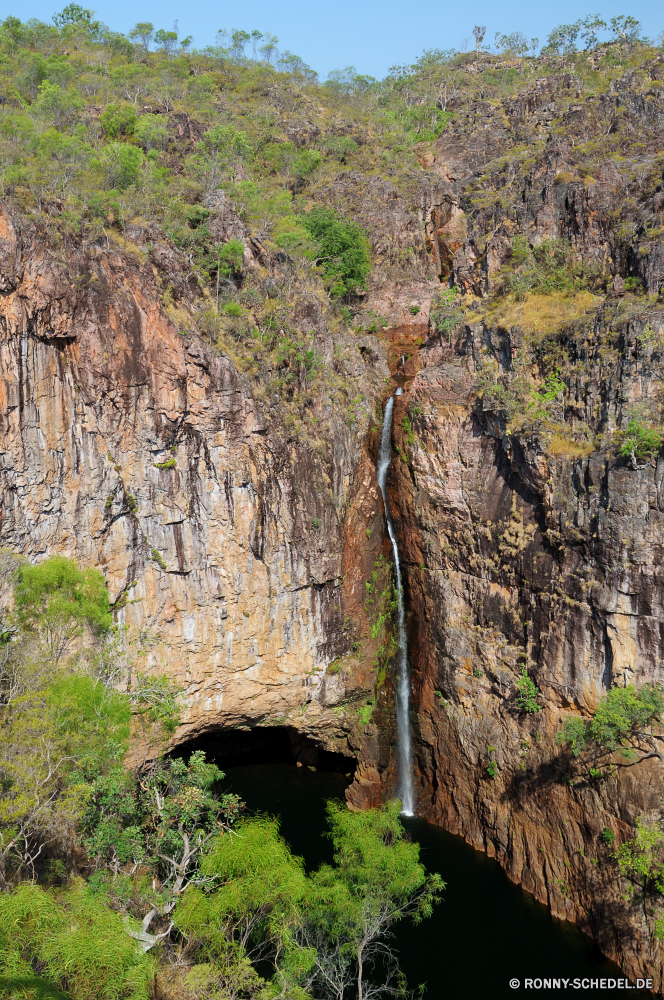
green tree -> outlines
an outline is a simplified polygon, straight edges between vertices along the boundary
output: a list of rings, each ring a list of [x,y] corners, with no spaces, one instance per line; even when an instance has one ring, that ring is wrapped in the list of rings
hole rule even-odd
[[[295,176],[300,181],[317,170],[321,163],[322,157],[318,151],[305,149],[293,160],[292,168]]]
[[[168,56],[172,55],[178,40],[178,35],[176,31],[167,31],[163,29],[159,29],[154,36],[154,40],[164,53],[165,52]]]
[[[53,15],[53,22],[58,30],[65,35],[70,34],[74,31],[83,32],[92,36],[98,35],[102,27],[99,21],[93,20],[95,11],[84,8],[75,3],[70,3],[59,13]]]
[[[12,1000],[22,997],[37,997],[50,1000],[150,1000],[155,968],[151,959],[139,951],[126,929],[121,914],[113,911],[104,898],[94,894],[79,879],[69,891],[57,893],[26,883],[13,892],[0,894],[0,996]]]
[[[33,874],[35,862],[48,846],[70,857],[76,844],[76,829],[89,801],[95,779],[126,752],[130,729],[131,707],[128,699],[85,676],[64,676],[53,684],[26,691],[3,709],[0,733],[0,880],[7,885],[8,868]]]
[[[496,31],[495,40],[495,44],[498,51],[523,57],[530,47],[530,44],[522,32],[515,31],[509,34],[502,34]]]
[[[664,895],[664,832],[659,822],[648,820],[641,816],[637,818],[636,833],[634,838],[621,844],[613,853],[619,872],[639,887],[644,898],[649,892]]]
[[[106,139],[116,139],[122,136],[132,136],[136,128],[138,117],[132,104],[110,103],[99,117]]]
[[[336,996],[342,997],[353,971],[358,1000],[392,990],[388,982],[398,976],[397,961],[386,940],[392,925],[408,916],[416,923],[429,916],[445,885],[438,874],[428,875],[419,859],[419,845],[408,840],[399,818],[401,805],[397,800],[377,810],[352,812],[342,803],[332,802],[327,805],[334,852],[334,866],[322,866],[311,878],[305,919],[304,942],[316,952],[316,970],[321,984],[333,985]],[[367,972],[377,966],[389,980],[382,988],[369,983]]]
[[[560,25],[553,29],[547,39],[545,51],[560,53],[563,56],[570,54],[576,50],[576,41],[581,30],[581,23],[577,21],[573,23]]]
[[[581,36],[585,43],[586,49],[591,50],[596,46],[599,32],[606,29],[608,24],[597,14],[588,16],[579,22],[581,27]]]
[[[516,682],[517,696],[515,699],[517,706],[523,711],[529,714],[537,713],[541,708],[537,701],[539,690],[537,686],[529,676],[525,666]]]
[[[624,765],[631,765],[654,758],[664,762],[662,723],[662,714],[664,710],[664,689],[658,685],[646,684],[639,688],[634,686],[614,687],[601,698],[593,715],[589,720],[583,720],[577,716],[569,716],[557,736],[558,744],[569,747],[574,757],[578,758],[588,749],[601,756],[612,756],[618,751]]]
[[[652,458],[658,452],[662,442],[662,436],[659,430],[643,423],[640,419],[633,417],[628,423],[622,435],[622,442],[620,448],[620,455],[629,459],[634,470],[644,467],[644,462]]]
[[[555,412],[557,402],[564,394],[566,387],[559,368],[545,376],[543,383],[538,389],[532,391],[527,410],[534,420],[544,420],[561,414]]]
[[[45,80],[39,86],[38,96],[32,107],[33,113],[40,117],[49,119],[55,126],[60,128],[72,123],[84,106],[83,100],[76,91],[62,88],[59,84]]]
[[[52,661],[58,663],[76,640],[86,634],[95,637],[101,636],[110,628],[112,620],[106,583],[103,574],[95,568],[80,569],[74,561],[62,556],[52,556],[40,564],[20,566],[15,589],[15,604],[17,620],[22,629],[39,637]]]
[[[250,159],[253,155],[253,146],[245,131],[236,129],[231,125],[215,124],[203,134],[201,141],[197,144],[195,160],[196,165],[202,169],[206,185],[206,191],[210,193],[217,188],[221,181],[225,170],[230,164]]]
[[[617,41],[631,43],[637,40],[640,27],[640,23],[637,19],[630,15],[619,15],[610,19],[610,29]]]
[[[445,335],[450,343],[453,334],[463,320],[464,316],[456,287],[442,289],[436,293],[432,300],[429,315],[429,323],[434,333]]]
[[[131,40],[141,45],[147,55],[154,35],[154,25],[149,22],[138,22],[127,35]]]
[[[567,240],[554,238],[544,240],[532,247],[524,237],[516,235],[512,242],[511,267],[504,269],[506,289],[512,292],[518,301],[524,300],[529,292],[544,294],[552,294],[556,292],[572,292],[582,290],[590,286],[598,279],[599,269],[581,259]]]
[[[301,918],[301,909],[306,894],[307,882],[302,859],[294,857],[280,835],[278,821],[267,816],[241,820],[234,835],[225,833],[213,841],[209,852],[201,862],[201,871],[210,888],[188,887],[175,912],[175,922],[205,963],[212,963],[218,975],[236,976],[247,960],[270,959],[276,967],[274,981],[281,986],[296,985],[311,966],[312,955],[298,947],[293,938],[293,933]]]
[[[192,880],[199,876],[198,864],[201,853],[210,839],[231,826],[241,812],[242,804],[238,796],[228,793],[217,795],[214,788],[225,776],[214,764],[206,762],[204,753],[196,750],[187,762],[178,758],[159,761],[138,774],[128,772],[120,765],[101,774],[95,782],[84,823],[86,849],[98,867],[105,865],[116,871],[128,864],[149,866],[159,880],[160,890],[142,921],[141,931],[132,932],[145,951],[170,932],[170,927],[159,935],[151,934],[149,929],[153,919],[170,914],[180,896]]]
[[[358,998],[395,993],[391,984],[397,976],[396,959],[386,942],[391,926],[408,915],[417,922],[430,914],[444,885],[439,875],[428,876],[419,860],[419,846],[408,841],[399,819],[400,804],[396,801],[381,809],[352,813],[341,803],[327,804],[334,850],[334,865],[325,865],[307,878],[301,859],[295,858],[279,835],[278,821],[265,816],[240,821],[235,834],[218,836],[200,866],[208,887],[190,886],[176,908],[175,922],[203,963],[201,975],[219,979],[239,976],[246,960],[270,959],[275,969],[267,996],[309,997],[308,990],[340,1000],[354,982]],[[372,987],[366,975],[374,965],[385,985]]]
[[[102,159],[107,174],[109,187],[124,191],[138,181],[141,166],[143,162],[143,154],[141,149],[126,143],[114,141],[108,144],[104,149]]]
[[[353,221],[341,218],[331,209],[317,207],[301,217],[301,223],[319,246],[317,261],[330,287],[330,293],[338,298],[346,294],[353,294],[366,287],[366,282],[371,266],[369,242],[363,229]]]
[[[168,120],[165,115],[143,115],[137,119],[133,133],[146,153],[153,149],[161,149],[165,145],[168,138],[167,124]]]

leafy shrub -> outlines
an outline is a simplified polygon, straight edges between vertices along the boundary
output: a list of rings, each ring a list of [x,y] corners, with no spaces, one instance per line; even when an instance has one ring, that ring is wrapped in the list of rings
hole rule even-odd
[[[558,292],[571,292],[588,288],[599,276],[599,268],[580,259],[567,240],[554,238],[543,240],[533,248],[523,236],[518,235],[513,238],[512,245],[511,270],[506,275],[506,288],[515,295],[517,300],[523,300],[528,292],[536,292],[547,294]]]
[[[485,408],[497,413],[507,421],[511,421],[517,414],[526,412],[531,396],[531,385],[529,380],[521,371],[499,374],[497,363],[491,362],[483,365],[478,374],[478,386],[479,394]]]
[[[214,833],[233,822],[243,808],[238,796],[231,793],[216,795],[215,788],[225,775],[214,763],[207,762],[203,751],[194,751],[187,764],[179,758],[163,760],[151,767],[148,773],[138,777],[117,766],[99,777],[93,784],[93,794],[84,821],[85,845],[92,858],[112,865],[116,859],[122,864],[129,863],[146,865],[161,876],[162,886],[172,888],[179,875],[189,877],[197,868],[200,850]]]
[[[161,149],[165,144],[168,137],[168,131],[166,127],[167,121],[167,117],[160,115],[142,115],[136,122],[133,132],[134,136],[139,142],[143,149],[147,152],[153,149]]]
[[[433,143],[453,118],[452,112],[441,110],[435,102],[426,102],[421,104],[406,105],[398,114],[401,125],[412,140],[416,142],[428,141]]]
[[[50,119],[56,127],[61,128],[73,122],[84,106],[83,100],[76,91],[61,88],[58,84],[45,80],[39,87],[38,97],[33,106],[35,112],[41,117]]]
[[[544,420],[551,415],[551,411],[554,403],[565,391],[566,386],[559,369],[546,375],[542,387],[531,392],[531,397],[527,409],[535,420]]]
[[[239,240],[234,238],[225,243],[216,241],[206,223],[210,211],[199,206],[192,206],[187,212],[187,226],[177,226],[171,229],[170,236],[176,246],[187,254],[200,277],[204,280],[211,281],[218,277],[228,279],[240,276],[243,262],[244,244]]]
[[[636,835],[633,840],[627,841],[620,845],[613,853],[620,874],[636,884],[642,891],[644,897],[648,894],[664,895],[664,830],[659,822],[645,819],[641,816],[637,818]]]
[[[328,155],[333,156],[344,164],[348,155],[358,150],[359,147],[356,141],[349,137],[345,136],[334,136],[326,139],[323,145],[323,149]]]
[[[108,630],[112,621],[106,584],[103,574],[95,568],[81,569],[73,561],[61,556],[54,556],[37,565],[24,565],[19,569],[15,597],[15,604],[18,621],[23,629],[39,635],[57,661],[67,650],[75,639],[87,631],[98,635]]]
[[[137,115],[133,106],[129,104],[112,103],[107,106],[100,116],[100,120],[105,137],[109,139],[117,139],[123,136],[130,136],[134,134],[137,122]]]
[[[315,171],[319,167],[322,160],[322,156],[318,151],[314,150],[304,149],[294,161],[292,169],[295,175],[298,179],[302,179]]]
[[[341,218],[331,209],[318,207],[301,217],[301,223],[318,245],[319,251],[317,259],[333,293],[340,297],[347,293],[352,294],[366,287],[366,281],[371,267],[369,243],[364,230],[355,222]]]
[[[612,753],[618,749],[627,760],[638,760],[651,752],[653,740],[653,726],[660,724],[664,708],[664,689],[656,685],[645,685],[640,688],[631,685],[624,687],[614,687],[602,697],[592,718],[586,722],[577,716],[568,717],[556,739],[560,745],[569,746],[574,756],[579,757],[590,744],[599,749]]]
[[[638,462],[652,458],[659,451],[662,441],[662,435],[659,430],[646,425],[637,418],[632,418],[621,436],[623,441],[620,447],[620,455],[625,458],[629,458],[634,469],[638,469]]]
[[[0,893],[0,995],[12,1000],[20,996],[34,996],[33,992],[23,992],[26,987],[52,1000],[148,1000],[154,975],[154,964],[148,956],[139,951],[124,926],[122,916],[110,909],[106,902],[79,882],[67,893],[56,893],[26,883],[11,893]],[[37,976],[34,971],[35,966],[41,970]]]
[[[143,154],[140,148],[122,142],[114,141],[105,148],[102,157],[102,161],[107,173],[109,187],[123,191],[137,182],[143,159]]]
[[[524,666],[520,676],[516,682],[516,686],[518,693],[515,702],[520,709],[526,713],[533,714],[541,710],[541,706],[537,703],[537,698],[539,691],[537,686],[529,676]]]
[[[463,312],[456,287],[442,289],[433,297],[430,309],[429,318],[430,327],[434,332],[445,335],[451,343],[452,334],[463,320]]]

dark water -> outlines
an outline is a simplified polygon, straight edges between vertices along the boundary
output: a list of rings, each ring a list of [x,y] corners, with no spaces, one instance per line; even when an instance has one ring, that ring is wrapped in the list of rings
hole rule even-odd
[[[572,979],[621,978],[621,972],[604,958],[575,925],[553,919],[546,908],[509,881],[497,862],[471,848],[461,839],[415,818],[404,821],[413,839],[420,843],[422,860],[430,871],[439,871],[447,885],[443,900],[430,919],[415,927],[404,922],[398,926],[395,943],[411,990],[426,982],[425,1000],[499,1000],[521,996],[624,997],[651,996],[640,990],[572,988]],[[332,859],[331,844],[325,836],[325,800],[342,797],[348,782],[342,775],[280,763],[225,768],[228,788],[242,796],[250,810],[265,811],[281,817],[281,829],[293,852],[304,858],[308,871]],[[568,989],[523,988],[525,979],[569,978]],[[521,987],[510,989],[510,979],[519,978]]]

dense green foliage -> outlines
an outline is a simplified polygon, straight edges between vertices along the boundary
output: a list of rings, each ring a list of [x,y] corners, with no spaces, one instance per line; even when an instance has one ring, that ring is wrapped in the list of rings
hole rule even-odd
[[[636,418],[632,418],[628,423],[622,435],[622,442],[620,446],[620,453],[624,458],[629,458],[635,470],[638,466],[638,462],[649,459],[658,452],[662,441],[662,435],[659,430],[645,424]]]
[[[0,894],[0,996],[12,1000],[68,1000],[149,1000],[154,974],[154,961],[139,951],[126,931],[122,915],[110,908],[106,899],[93,892],[78,878],[67,891],[47,889],[25,882],[12,892]]]
[[[384,937],[391,925],[408,914],[417,920],[429,914],[442,886],[439,876],[428,877],[419,861],[419,848],[406,839],[399,820],[399,803],[357,815],[338,802],[328,807],[336,862],[309,876],[279,834],[278,820],[266,816],[244,818],[242,801],[222,788],[223,773],[198,750],[186,760],[164,754],[179,719],[179,691],[165,678],[140,672],[140,659],[154,641],[147,633],[134,637],[112,625],[104,576],[58,556],[31,567],[4,551],[0,555],[0,572],[14,582],[15,606],[3,614],[4,669],[0,713],[0,933],[0,996],[28,1000],[149,1000],[161,973],[175,976],[186,997],[288,997],[299,1000],[330,995],[330,982],[357,982],[358,996],[368,987],[368,975],[377,974],[379,995],[399,973]]]
[[[370,268],[370,257],[368,241],[360,226],[351,220],[339,219],[331,209],[321,208],[314,209],[302,217],[302,223],[319,247],[317,260],[325,277],[330,283],[330,293],[340,298],[348,292],[352,293],[366,286],[366,281]]]
[[[177,924],[196,948],[206,977],[227,989],[241,974],[248,990],[258,988],[245,960],[269,957],[277,967],[266,996],[288,995],[293,997],[320,996],[340,997],[355,981],[358,998],[367,993],[371,971],[387,978],[383,989],[389,991],[391,980],[399,980],[397,963],[384,938],[392,924],[408,915],[417,922],[430,914],[443,886],[439,876],[428,876],[419,860],[419,847],[406,839],[399,818],[399,803],[361,813],[350,812],[344,804],[331,802],[328,807],[335,864],[323,866],[307,877],[301,859],[294,857],[278,832],[278,822],[265,816],[239,822],[236,835],[218,837],[200,867],[213,888],[189,888],[176,914]]]
[[[38,565],[23,565],[18,572],[18,581],[15,591],[15,605],[19,625],[25,630],[39,633],[57,662],[66,652],[74,640],[86,630],[94,634],[101,634],[110,628],[111,622],[108,594],[103,574],[98,570],[92,568],[81,570],[70,559],[55,556]]]
[[[574,757],[579,757],[588,749],[610,754],[619,751],[623,760],[632,763],[654,757],[661,760],[660,745],[664,738],[661,732],[661,718],[664,711],[664,690],[658,685],[644,685],[639,688],[630,685],[625,687],[614,687],[601,698],[591,719],[585,721],[578,716],[568,716],[557,738],[559,744],[569,747]]]
[[[529,292],[540,292],[545,294],[558,291],[571,292],[588,288],[600,275],[600,269],[584,262],[574,251],[569,241],[561,239],[545,239],[532,247],[523,236],[517,235],[512,239],[512,267],[506,269],[506,288],[515,295],[516,301],[522,301]]]
[[[640,901],[646,925],[653,939],[664,940],[664,907],[662,906],[664,894],[664,830],[661,822],[651,817],[638,816],[636,823],[636,833],[634,837],[625,841],[611,852],[611,859],[614,863],[620,877],[627,880],[629,887],[627,898],[631,896]],[[613,840],[612,831],[604,831],[612,834],[609,843]]]
[[[461,323],[464,317],[464,313],[460,303],[460,296],[455,288],[445,288],[434,295],[430,309],[430,323],[433,330],[445,336],[450,343],[452,336]]]
[[[531,714],[537,713],[541,708],[537,701],[539,690],[537,686],[529,676],[527,671],[524,667],[516,683],[517,695],[515,701],[520,710],[526,713]]]

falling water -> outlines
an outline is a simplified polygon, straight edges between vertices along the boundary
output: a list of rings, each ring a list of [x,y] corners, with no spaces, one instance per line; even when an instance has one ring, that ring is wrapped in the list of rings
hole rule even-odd
[[[397,586],[398,640],[396,713],[397,717],[397,740],[398,794],[402,801],[403,813],[408,816],[413,816],[413,793],[409,707],[410,695],[410,682],[402,580],[399,554],[394,525],[387,500],[386,481],[391,459],[392,416],[395,397],[390,397],[387,401],[382,429],[379,459],[377,469],[377,479],[383,496],[387,525],[393,551]],[[403,392],[399,387],[394,395],[399,395]]]

